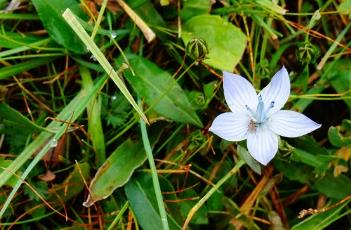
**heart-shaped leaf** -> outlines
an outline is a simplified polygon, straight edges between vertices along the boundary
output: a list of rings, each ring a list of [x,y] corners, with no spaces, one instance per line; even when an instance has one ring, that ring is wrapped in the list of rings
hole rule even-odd
[[[200,15],[190,19],[184,24],[182,36],[183,41],[187,44],[192,38],[200,38],[206,41],[208,46],[209,52],[206,56],[205,63],[221,70],[232,71],[241,58],[246,46],[246,38],[240,29],[236,27],[232,24],[222,19],[221,17],[213,15]]]

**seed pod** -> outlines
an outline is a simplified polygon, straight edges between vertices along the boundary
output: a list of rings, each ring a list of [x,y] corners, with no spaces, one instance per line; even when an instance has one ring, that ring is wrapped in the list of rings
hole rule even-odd
[[[186,51],[187,55],[196,61],[196,63],[197,63],[203,60],[209,52],[208,48],[207,43],[206,41],[200,38],[192,38],[188,43],[186,47]]]
[[[308,41],[298,44],[297,57],[300,62],[305,63],[315,63],[320,53],[319,48]]]

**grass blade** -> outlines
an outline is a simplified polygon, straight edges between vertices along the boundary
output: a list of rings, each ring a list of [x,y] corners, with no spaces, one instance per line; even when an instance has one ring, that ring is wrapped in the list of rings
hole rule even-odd
[[[138,106],[137,104],[123,82],[120,78],[117,73],[97,46],[94,42],[89,36],[82,26],[78,21],[74,15],[70,10],[71,9],[66,9],[62,16],[64,17],[67,22],[75,32],[90,51],[106,72],[111,78],[129,102],[145,122],[148,123],[147,118]]]

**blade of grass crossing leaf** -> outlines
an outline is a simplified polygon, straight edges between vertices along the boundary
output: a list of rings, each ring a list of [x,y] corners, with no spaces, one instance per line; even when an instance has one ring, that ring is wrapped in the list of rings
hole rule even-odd
[[[346,32],[350,29],[351,25],[351,24],[348,24],[338,36],[334,42],[326,53],[321,60],[317,66],[317,70],[321,70],[324,66],[331,54],[332,54],[346,34]]]
[[[21,185],[30,172],[46,153],[53,147],[54,143],[57,143],[57,141],[64,133],[66,129],[66,126],[62,126],[56,133],[51,140],[49,138],[49,140],[43,147],[31,162],[20,177],[19,178],[17,182],[8,196],[0,211],[0,218],[2,217],[10,203],[13,198]],[[3,170],[5,171],[3,172],[7,171],[9,170]]]
[[[44,58],[39,58],[33,59],[28,61],[13,65],[4,67],[0,69],[0,80],[8,78],[13,76],[14,75],[24,72],[37,67],[48,63],[54,60],[56,57],[54,58],[46,57]]]
[[[162,223],[163,227],[164,230],[169,230],[169,228],[167,216],[165,209],[165,208],[161,191],[159,182],[156,168],[155,164],[151,147],[148,136],[145,123],[144,121],[140,119],[140,124],[142,136],[142,138],[144,146],[148,159],[151,171],[153,183],[154,188],[158,205],[159,210]]]
[[[186,219],[183,225],[182,230],[186,230],[188,225],[190,222],[190,221],[194,215],[201,207],[212,195],[215,191],[216,191],[229,179],[236,173],[238,172],[238,170],[246,163],[242,160],[239,160],[233,168],[208,191],[193,207],[188,214]]]
[[[91,37],[92,41],[94,39],[100,25],[104,12],[106,8],[108,0],[107,2],[107,0],[103,0],[103,3],[102,3],[98,17],[93,30],[92,33]]]
[[[8,197],[0,212],[0,219],[23,181],[33,168],[54,144],[65,132],[67,127],[58,121],[62,121],[74,122],[80,115],[88,105],[92,98],[99,92],[101,88],[104,84],[107,79],[107,76],[99,79],[99,81],[89,91],[83,90],[65,107],[57,117],[57,121],[51,122],[46,128],[55,131],[55,136],[47,132],[41,132],[35,140],[25,148],[22,152],[0,175],[0,187],[3,186],[6,181],[32,156],[37,153],[35,157],[31,162],[16,184],[12,191]],[[37,154],[38,148],[40,150]]]
[[[96,163],[98,167],[103,164],[106,158],[105,153],[105,143],[103,130],[101,120],[101,95],[96,95],[89,104],[87,108],[88,118],[88,132],[90,136],[96,155]],[[94,87],[93,81],[91,75],[89,71],[86,67],[80,66],[80,74],[82,78],[82,84],[84,89],[88,90]]]
[[[9,14],[10,13],[2,13],[4,12],[0,13],[0,19],[5,20],[17,20],[15,19],[22,20],[39,20],[39,17],[37,15],[31,14],[23,14],[21,13],[17,14],[13,13]]]
[[[31,129],[35,130],[46,131],[50,132],[50,130],[46,130],[46,129],[38,125],[27,118],[20,113],[19,112],[8,105],[4,103],[0,103],[0,118],[1,116],[4,120],[9,121],[17,126],[17,125],[24,128],[25,129]]]
[[[4,171],[0,174],[0,187],[4,185],[4,184],[11,176],[11,174],[16,172],[28,159],[48,142],[51,137],[52,139],[52,133],[58,130],[62,125],[62,121],[70,120],[72,123],[76,118],[85,108],[87,106],[85,101],[91,99],[98,91],[102,87],[106,80],[107,76],[100,79],[92,90],[88,92],[83,91],[76,96],[61,112],[56,118],[57,119],[53,121],[45,128],[51,132],[51,133],[47,132],[41,132],[36,139],[27,146],[22,152],[12,163],[8,168],[11,173]]]
[[[147,118],[138,106],[132,96],[129,92],[125,85],[113,68],[104,55],[97,46],[94,42],[89,36],[70,10],[66,9],[63,16],[67,22],[75,32],[80,38],[97,60],[114,82],[121,91],[126,98],[141,117],[148,124]]]
[[[52,40],[50,38],[46,38],[46,39],[41,40],[37,42],[32,43],[27,45],[25,45],[15,48],[8,50],[7,50],[0,52],[0,58],[11,55],[19,53],[25,51],[35,48],[39,48],[39,47],[48,43],[48,42]]]
[[[124,213],[129,206],[129,202],[127,201],[123,206],[116,217],[112,222],[108,228],[106,229],[109,230],[116,229],[114,228],[115,226],[121,218]]]

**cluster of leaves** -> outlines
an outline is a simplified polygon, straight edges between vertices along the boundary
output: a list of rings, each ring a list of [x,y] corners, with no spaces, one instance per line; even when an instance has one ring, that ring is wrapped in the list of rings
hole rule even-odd
[[[351,151],[350,91],[351,87],[350,34],[351,1],[295,1],[245,0],[178,0],[166,1],[136,0],[99,1],[53,0],[11,1],[1,0],[0,60],[2,65],[0,69],[0,192],[0,226],[5,229],[15,226],[19,229],[39,228],[58,229],[64,228],[119,229],[163,229],[164,221],[152,170],[146,160],[150,145],[154,156],[164,203],[170,229],[272,229],[321,229],[329,226],[350,225],[347,207],[351,192],[351,175],[349,171]],[[292,94],[286,107],[305,113],[324,127],[312,135],[294,139],[281,139],[278,155],[270,165],[263,168],[249,156],[244,143],[229,143],[207,132],[215,115],[228,110],[224,102],[221,84],[221,70],[233,71],[247,77],[259,90],[283,64],[291,72]],[[148,118],[147,136],[141,130],[143,113]],[[303,220],[297,218],[302,209],[313,215]]]

